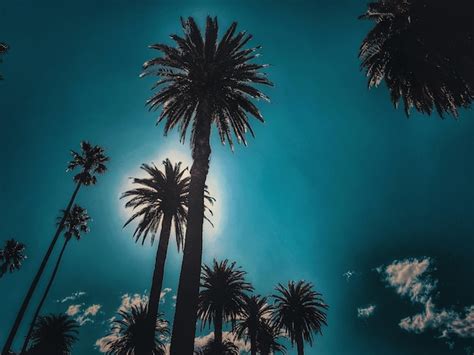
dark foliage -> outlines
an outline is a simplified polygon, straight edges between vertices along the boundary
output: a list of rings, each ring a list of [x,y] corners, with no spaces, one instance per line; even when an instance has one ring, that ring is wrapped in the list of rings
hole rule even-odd
[[[88,141],[83,141],[80,143],[81,149],[80,153],[71,150],[71,154],[73,158],[68,165],[67,170],[71,171],[77,168],[81,168],[80,172],[74,176],[74,181],[87,186],[96,184],[97,181],[96,174],[103,174],[106,170],[106,163],[110,160],[104,153],[104,149],[97,145],[93,147]]]
[[[5,273],[9,272],[11,273],[16,270],[20,269],[23,261],[27,258],[25,254],[25,245],[13,239],[10,239],[5,242],[3,249],[0,249],[0,277],[2,277]]]

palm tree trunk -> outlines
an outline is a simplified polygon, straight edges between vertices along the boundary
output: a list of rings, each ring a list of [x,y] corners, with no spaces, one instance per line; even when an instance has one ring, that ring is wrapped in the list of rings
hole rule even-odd
[[[159,243],[156,255],[155,265],[149,299],[148,306],[147,321],[149,328],[148,343],[146,355],[152,355],[154,349],[155,329],[158,313],[163,280],[165,263],[166,259],[172,223],[172,215],[164,214],[160,235]]]
[[[68,243],[70,239],[66,238],[61,251],[59,255],[55,266],[52,274],[46,288],[44,293],[38,305],[34,315],[31,323],[20,354],[24,354],[25,353],[35,324],[38,316],[47,297],[47,296],[55,278],[65,250]]]
[[[299,355],[304,355],[304,345],[303,338],[301,332],[298,331],[296,335],[297,353]]]
[[[206,180],[209,168],[209,161],[211,152],[210,141],[211,121],[210,110],[205,100],[198,108],[196,117],[195,138],[193,149],[193,163],[190,173],[191,177],[189,194],[188,217],[182,266],[180,276],[177,296],[176,311],[173,326],[170,355],[193,355],[194,341],[197,317],[197,312],[202,256],[202,234],[204,211],[204,193]]]
[[[222,309],[217,309],[216,312],[214,322],[214,328],[215,326],[214,333],[214,337],[215,343],[220,345],[222,344],[223,321]]]
[[[67,215],[68,215],[72,205],[81,186],[81,182],[78,182],[69,202],[65,210],[63,217],[60,222],[54,235],[49,247],[35,276],[26,295],[5,343],[2,351],[2,355],[8,355],[10,350],[19,327],[22,321],[27,308],[41,276],[44,271],[45,267],[59,236],[63,228],[64,222]]]
[[[250,343],[251,349],[250,347],[251,353],[251,355],[256,355],[257,353],[257,345],[256,336],[256,332],[257,331],[253,330],[250,335]]]

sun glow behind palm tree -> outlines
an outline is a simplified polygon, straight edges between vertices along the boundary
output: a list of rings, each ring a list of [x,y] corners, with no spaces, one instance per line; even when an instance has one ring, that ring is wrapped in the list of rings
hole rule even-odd
[[[134,188],[133,182],[133,178],[143,178],[148,176],[139,166],[143,163],[154,163],[157,167],[161,167],[161,163],[167,158],[173,163],[181,162],[183,168],[189,168],[187,173],[189,176],[189,170],[192,164],[192,159],[190,155],[189,149],[181,144],[177,143],[166,145],[158,152],[150,156],[142,161],[138,161],[133,164],[134,168],[128,171],[121,181],[118,192],[119,197],[123,192]],[[204,221],[204,236],[208,241],[212,241],[219,237],[225,224],[225,200],[226,196],[225,191],[221,182],[223,180],[219,173],[219,160],[213,156],[213,161],[214,167],[211,167],[207,182],[209,193],[215,200],[214,204],[210,208],[214,215],[206,214],[213,225],[211,225],[208,221]],[[120,215],[124,222],[131,217],[133,210],[129,208],[125,208],[123,203],[117,197],[117,202]]]

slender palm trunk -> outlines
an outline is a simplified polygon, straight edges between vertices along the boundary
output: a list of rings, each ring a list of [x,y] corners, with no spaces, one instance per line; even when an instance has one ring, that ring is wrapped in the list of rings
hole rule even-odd
[[[207,104],[203,101],[198,109],[196,118],[195,137],[193,153],[193,163],[190,173],[191,177],[189,194],[188,217],[182,266],[180,276],[177,297],[176,309],[173,327],[170,354],[175,355],[192,355],[194,350],[194,341],[197,317],[197,312],[203,244],[202,237],[204,210],[204,190],[209,167],[209,161],[211,152],[210,141],[211,122],[210,111]]]
[[[257,346],[256,335],[256,331],[255,329],[251,331],[250,338],[250,343],[251,349],[250,347],[251,353],[251,355],[256,355],[257,353]]]
[[[304,344],[302,334],[299,330],[296,335],[297,355],[304,355]]]
[[[222,310],[221,308],[217,310],[216,311],[214,322],[214,328],[215,326],[214,333],[214,339],[216,344],[220,345],[222,344],[223,328],[223,319]],[[220,349],[220,346],[217,347]]]
[[[155,334],[155,327],[157,320],[158,313],[163,280],[165,263],[166,259],[172,223],[172,215],[164,214],[160,235],[159,243],[156,255],[155,265],[148,305],[147,321],[149,328],[148,343],[146,355],[153,355]]]
[[[33,329],[35,324],[36,324],[37,318],[41,311],[43,305],[46,299],[55,278],[65,250],[70,238],[66,238],[61,251],[59,255],[55,266],[52,274],[46,288],[44,293],[37,307],[31,323],[20,354],[24,354],[26,351]]]
[[[8,355],[10,350],[19,327],[22,321],[27,308],[41,276],[44,271],[45,267],[59,236],[63,228],[66,216],[68,215],[72,205],[80,188],[81,184],[82,183],[78,182],[69,202],[65,210],[63,217],[60,222],[55,233],[49,247],[35,276],[25,297],[12,327],[5,343],[2,351],[2,355]]]

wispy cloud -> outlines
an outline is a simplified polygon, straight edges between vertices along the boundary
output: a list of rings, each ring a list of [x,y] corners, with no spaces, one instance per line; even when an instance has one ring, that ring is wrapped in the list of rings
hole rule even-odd
[[[76,305],[71,305],[67,308],[66,313],[69,316],[74,316],[79,313],[82,306],[82,304],[74,304]]]
[[[102,306],[99,304],[94,304],[89,306],[82,310],[84,304],[76,304],[70,305],[67,309],[65,313],[70,316],[74,318],[79,324],[81,327],[87,323],[93,323],[94,321],[92,317],[95,317],[98,313]]]
[[[387,266],[377,268],[378,272],[383,275],[385,281],[392,287],[402,296],[408,296],[414,304],[420,304],[424,307],[422,312],[402,319],[399,323],[399,326],[406,331],[419,334],[424,332],[429,329],[437,331],[439,338],[450,338],[454,337],[467,338],[474,338],[474,305],[469,306],[460,311],[456,311],[453,306],[446,309],[437,307],[434,302],[434,293],[438,280],[432,278],[429,273],[434,270],[434,261],[430,258],[425,257],[420,259],[412,258],[394,262]]]
[[[234,335],[233,333],[224,331],[222,335],[223,335],[223,340],[227,340],[232,342],[238,347],[239,351],[245,352],[249,352],[250,350],[250,344],[239,338]],[[195,347],[196,349],[200,349],[204,347],[207,343],[213,339],[214,339],[214,332],[209,333],[209,334],[195,338]]]
[[[366,307],[361,307],[357,308],[357,317],[366,319],[372,316],[374,314],[376,307],[377,306],[372,304]]]
[[[436,281],[431,279],[429,272],[433,269],[432,264],[432,260],[427,257],[418,259],[414,258],[402,260],[398,260],[387,266],[381,266],[376,269],[384,278],[388,285],[395,288],[398,293],[402,296],[406,296],[410,298],[412,302],[426,302],[429,296],[436,286]]]
[[[342,274],[342,275],[346,280],[347,281],[348,281],[353,277],[356,275],[356,271],[350,270],[348,270],[348,271]]]
[[[74,301],[86,295],[86,292],[80,291],[76,291],[78,292],[75,292],[69,296],[66,297],[60,300],[55,301],[59,303],[71,302],[69,301]]]

